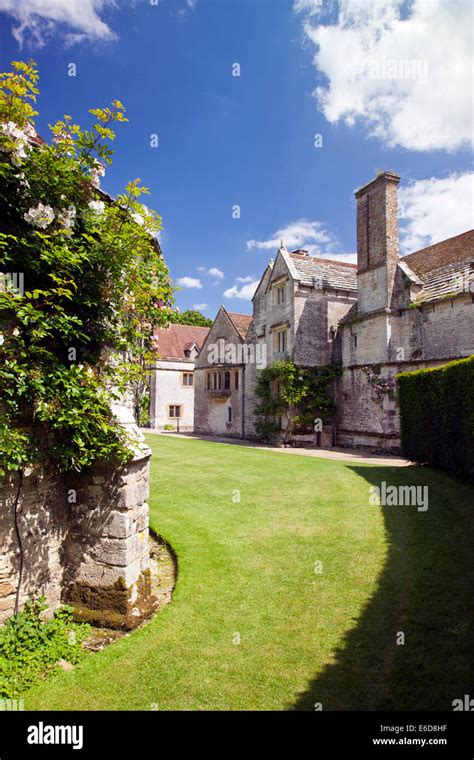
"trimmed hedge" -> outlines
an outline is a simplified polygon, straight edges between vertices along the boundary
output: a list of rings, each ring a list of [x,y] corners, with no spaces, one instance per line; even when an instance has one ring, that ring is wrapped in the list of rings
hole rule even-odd
[[[474,478],[474,354],[468,358],[451,362],[439,367],[406,372],[397,375],[401,425],[401,447],[403,455],[412,460],[453,471],[459,474]]]

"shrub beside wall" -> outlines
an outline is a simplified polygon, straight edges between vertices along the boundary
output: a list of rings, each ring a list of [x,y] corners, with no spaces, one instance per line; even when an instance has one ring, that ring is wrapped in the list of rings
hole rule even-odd
[[[398,383],[401,426],[401,446],[403,454],[411,460],[443,468],[474,479],[474,355],[466,359],[454,361],[439,367],[400,373],[397,377]]]

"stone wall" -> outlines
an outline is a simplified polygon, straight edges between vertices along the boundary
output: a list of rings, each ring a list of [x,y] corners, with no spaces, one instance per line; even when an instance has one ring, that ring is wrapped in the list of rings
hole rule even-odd
[[[297,365],[310,367],[323,366],[331,362],[333,355],[333,337],[332,330],[346,314],[357,298],[344,292],[334,291],[323,291],[317,288],[299,287],[295,294],[294,320],[295,340],[294,360]]]
[[[474,304],[468,294],[419,307],[406,309],[399,312],[382,312],[366,316],[362,320],[341,326],[339,336],[342,346],[343,374],[337,384],[337,444],[343,446],[377,449],[394,453],[399,451],[400,439],[399,430],[400,426],[398,406],[395,392],[387,393],[380,399],[369,380],[367,370],[374,365],[380,367],[381,377],[394,379],[398,372],[440,365],[450,360],[474,354]]]
[[[64,579],[64,545],[68,528],[68,513],[66,489],[61,479],[30,468],[25,471],[20,488],[17,511],[17,519],[24,555],[22,581],[19,593],[20,608],[29,599],[44,595],[52,609],[59,604],[62,594]],[[0,482],[0,623],[14,613],[20,567],[20,551],[15,526],[15,506],[20,477],[18,473],[13,473]]]
[[[109,627],[134,628],[155,606],[150,587],[148,520],[149,449],[141,443],[136,449],[133,461],[120,467],[96,466],[90,472],[79,475],[53,475],[42,469],[29,469],[25,472],[19,493],[17,512],[18,529],[23,547],[24,564],[19,597],[21,607],[27,599],[45,596],[50,607],[54,609],[61,601],[73,604],[78,619]],[[19,478],[18,473],[14,473],[0,483],[0,622],[4,622],[14,611],[19,578],[20,552],[14,517]]]

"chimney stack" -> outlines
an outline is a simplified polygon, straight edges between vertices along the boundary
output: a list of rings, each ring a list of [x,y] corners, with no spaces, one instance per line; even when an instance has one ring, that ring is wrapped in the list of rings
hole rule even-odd
[[[359,312],[364,313],[390,306],[395,275],[398,259],[398,230],[397,187],[401,176],[395,173],[384,171],[378,173],[375,178],[355,191],[357,203],[357,251],[359,306]]]

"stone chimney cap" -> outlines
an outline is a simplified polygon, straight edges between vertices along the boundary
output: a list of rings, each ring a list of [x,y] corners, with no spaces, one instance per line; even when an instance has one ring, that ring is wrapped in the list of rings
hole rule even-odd
[[[400,180],[400,175],[394,172],[388,171],[379,171],[374,179],[356,189],[354,192],[356,198],[362,194],[367,192],[370,188],[374,186],[382,180],[395,182],[397,185]]]

